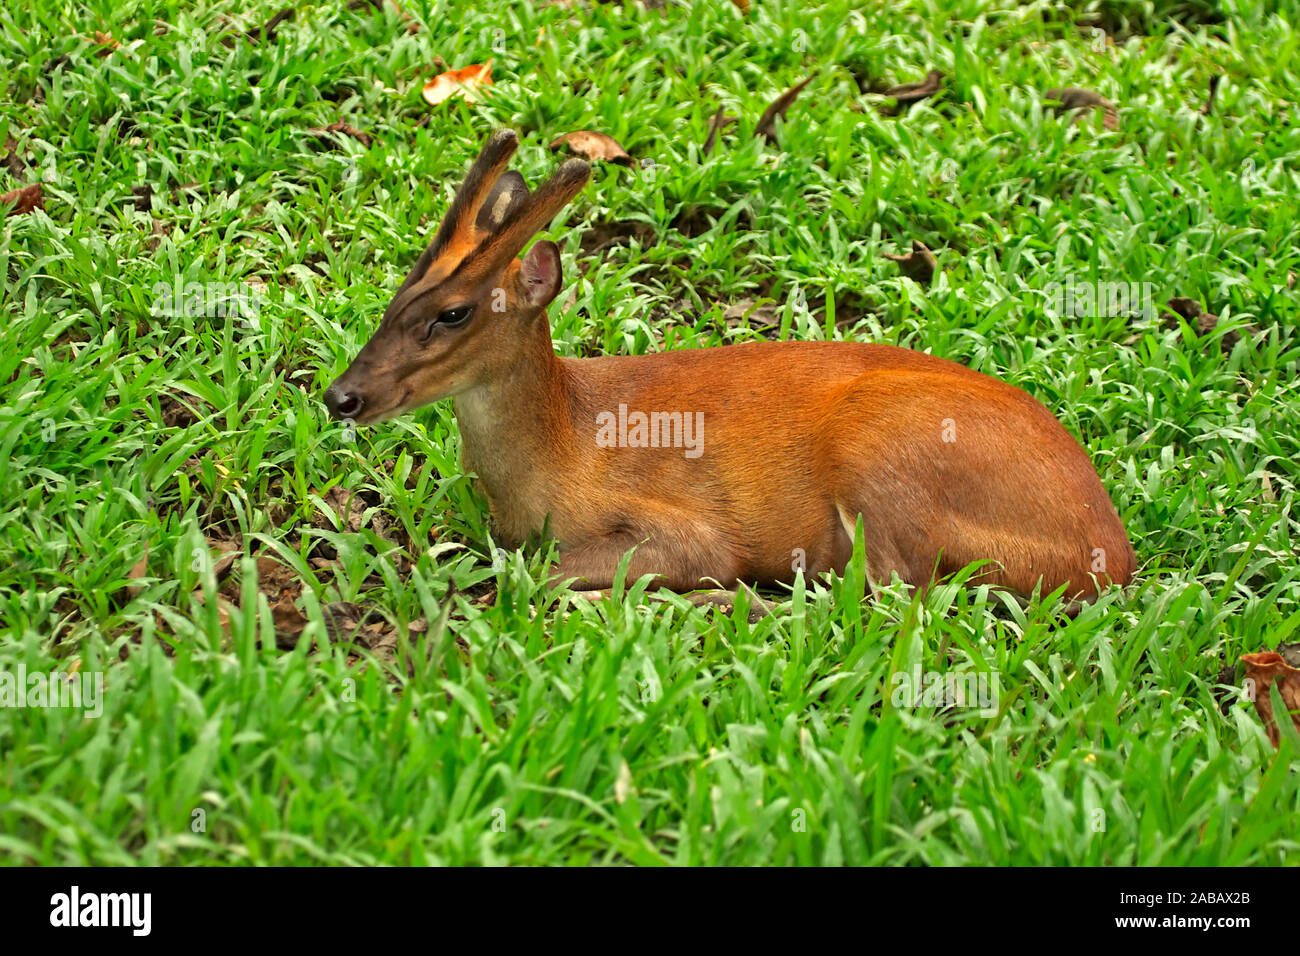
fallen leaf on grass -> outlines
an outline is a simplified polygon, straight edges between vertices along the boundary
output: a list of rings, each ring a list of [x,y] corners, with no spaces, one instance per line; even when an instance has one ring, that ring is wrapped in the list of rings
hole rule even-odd
[[[328,633],[335,642],[350,642],[355,640],[362,626],[373,612],[359,604],[353,602],[341,601],[322,606],[322,611]]]
[[[368,150],[373,144],[373,137],[368,133],[341,121],[337,121],[325,127],[314,127],[309,131],[323,137],[331,133],[339,133],[357,140]]]
[[[4,194],[0,196],[0,204],[14,203],[13,207],[8,211],[7,215],[20,215],[29,213],[38,208],[44,209],[43,193],[41,184],[35,183]]]
[[[126,580],[138,582],[147,572],[147,561],[149,553],[149,548],[146,543],[143,556],[128,572]],[[131,597],[137,597],[144,589],[144,584],[140,583],[128,584],[127,590]]]
[[[1165,313],[1164,327],[1168,329],[1177,329],[1179,324],[1177,317],[1181,316],[1199,336],[1203,337],[1213,332],[1217,327],[1220,318],[1216,314],[1204,311],[1198,301],[1185,297],[1176,297],[1168,301],[1168,306],[1171,311]],[[1237,342],[1241,340],[1241,333],[1233,329],[1228,329],[1220,339],[1220,349],[1225,354],[1230,353]],[[1259,330],[1253,326],[1246,326],[1247,332],[1252,333]]]
[[[156,250],[160,244],[162,237],[170,235],[172,228],[171,224],[157,218],[153,218],[151,224],[151,230],[150,237],[146,240],[145,245],[151,252]]]
[[[937,262],[934,256],[927,246],[918,240],[913,240],[911,252],[899,255],[885,253],[884,257],[898,263],[903,274],[923,285],[930,284],[937,269]]]
[[[201,421],[203,417],[215,411],[210,404],[203,400],[184,392],[165,389],[158,392],[159,410],[162,422],[166,428],[187,428]]]
[[[779,326],[779,309],[775,304],[769,301],[757,306],[754,299],[746,297],[726,307],[723,312],[723,321],[729,330],[745,326],[756,331],[770,330]]]
[[[237,534],[231,539],[208,536],[207,541],[209,551],[220,555],[215,562],[212,569],[214,576],[219,580],[225,576],[242,553],[242,535]]]
[[[489,59],[486,63],[472,65],[442,73],[430,80],[424,87],[422,93],[424,99],[431,105],[437,105],[455,96],[462,96],[468,104],[476,103],[478,96],[485,95],[486,88],[492,85],[491,68],[493,60]]]
[[[642,222],[630,221],[615,221],[613,222],[599,223],[584,231],[579,245],[584,256],[592,256],[609,248],[629,245],[634,241],[644,246],[652,244],[656,238],[653,226]]]
[[[879,109],[882,115],[896,116],[906,111],[910,106],[939,92],[942,87],[943,73],[931,69],[923,81],[895,86],[882,91],[882,95],[894,98],[896,102],[893,106],[883,106]]]
[[[333,514],[318,509],[311,523],[316,529],[360,533],[369,528],[379,538],[396,546],[397,550],[389,554],[400,574],[406,572],[410,558],[410,539],[402,525],[377,508],[370,510],[372,505],[361,496],[336,486],[320,497],[322,501]],[[325,559],[330,567],[336,555],[334,548],[321,538],[313,546],[312,557]]]
[[[755,128],[755,136],[764,139],[772,138],[775,133],[775,123],[778,117],[783,119],[786,112],[804,88],[817,76],[815,72],[806,79],[795,86],[788,89],[767,108],[760,118]]]
[[[357,495],[340,487],[336,486],[328,490],[322,499],[334,512],[338,519],[341,530],[359,532],[364,525],[365,501]],[[331,527],[327,520],[314,522],[319,527]]]
[[[259,556],[256,561],[259,592],[267,597],[276,634],[277,647],[290,648],[294,646],[306,625],[307,620],[295,603],[303,591],[303,583],[294,570],[267,556]]]
[[[9,171],[12,176],[19,179],[24,178],[27,164],[19,153],[17,141],[10,135],[5,141],[5,155],[1,161]]]
[[[737,117],[725,115],[723,107],[719,106],[718,110],[711,119],[707,136],[703,146],[703,154],[708,155],[714,147],[717,138],[721,131],[737,122]]]
[[[1058,101],[1050,106],[1055,112],[1074,111],[1073,124],[1088,119],[1088,110],[1097,109],[1103,111],[1103,124],[1105,128],[1116,131],[1119,127],[1119,119],[1116,104],[1092,91],[1076,88],[1055,88],[1045,92],[1043,96],[1045,101]]]
[[[291,598],[284,596],[270,606],[276,635],[277,646],[284,648],[291,648],[295,646],[307,623],[307,619]]]
[[[1283,703],[1289,713],[1296,730],[1300,733],[1300,670],[1288,663],[1281,653],[1274,651],[1264,651],[1256,653],[1243,655],[1241,659],[1246,667],[1246,677],[1255,683],[1254,703],[1270,740],[1275,747],[1279,746],[1281,734],[1274,713],[1269,689],[1277,682]]]
[[[274,15],[262,28],[246,32],[245,37],[254,44],[260,41],[273,42],[277,39],[277,28],[283,23],[295,18],[296,12],[295,7],[286,7]]]
[[[392,659],[399,640],[399,632],[383,615],[378,607],[367,607],[354,602],[336,602],[322,607],[323,614],[330,637],[335,642],[357,644],[384,659]],[[410,622],[407,627],[407,638],[423,633],[428,629],[427,621],[422,617]]]
[[[218,595],[216,599],[219,626],[226,637],[231,637],[231,611],[235,606],[223,596]],[[201,605],[206,604],[205,599],[201,588],[192,591],[193,598]]]
[[[1189,322],[1198,334],[1203,335],[1214,330],[1218,322],[1218,316],[1212,313],[1205,312],[1196,300],[1185,297],[1176,297],[1168,301],[1169,309]],[[1170,315],[1166,321],[1166,326],[1172,328],[1177,327],[1177,321]]]
[[[550,149],[555,150],[566,144],[574,152],[589,159],[610,162],[630,168],[634,165],[632,158],[616,140],[606,134],[590,130],[580,130],[562,135],[549,144]]]
[[[256,558],[256,566],[260,590],[269,596],[279,597],[289,593],[296,597],[301,593],[302,583],[293,570],[270,557],[263,555]]]
[[[98,51],[97,55],[103,57],[108,55],[113,51],[120,47],[120,43],[114,39],[111,35],[99,31],[95,31],[94,36],[94,42],[104,49]]]

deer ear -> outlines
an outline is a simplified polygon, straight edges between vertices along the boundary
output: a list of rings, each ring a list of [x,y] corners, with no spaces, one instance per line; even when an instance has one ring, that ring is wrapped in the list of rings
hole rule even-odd
[[[476,217],[475,226],[477,230],[486,233],[492,233],[501,228],[523,204],[529,196],[529,190],[521,174],[514,170],[508,170],[501,175],[483,201]]]
[[[530,249],[522,261],[520,273],[524,285],[526,298],[529,304],[538,307],[544,308],[553,300],[560,290],[562,281],[562,269],[558,247],[554,242],[547,240],[538,240]]]

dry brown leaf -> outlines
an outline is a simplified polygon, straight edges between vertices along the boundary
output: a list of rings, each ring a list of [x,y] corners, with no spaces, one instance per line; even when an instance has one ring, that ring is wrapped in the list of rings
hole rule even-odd
[[[195,409],[195,405],[205,406],[204,413],[212,409],[207,403],[188,394],[164,389],[158,395],[159,407],[162,423],[168,428],[187,428],[201,420],[200,413]]]
[[[1168,329],[1176,329],[1179,325],[1177,316],[1182,316],[1199,336],[1206,336],[1217,328],[1219,318],[1216,314],[1204,311],[1198,301],[1186,297],[1175,297],[1168,301],[1169,312],[1164,315],[1164,327]],[[1228,329],[1220,339],[1220,349],[1225,354],[1229,354],[1242,336],[1236,329]],[[1259,331],[1256,327],[1249,325],[1245,327],[1249,335]]]
[[[260,41],[273,42],[277,39],[276,30],[282,23],[294,19],[296,15],[295,7],[286,7],[274,15],[262,28],[247,32],[245,36],[250,42],[255,43]]]
[[[350,642],[356,639],[361,626],[370,615],[370,611],[358,603],[344,601],[331,603],[322,607],[322,611],[328,632],[332,640],[343,642]]]
[[[490,59],[482,64],[474,64],[458,69],[446,71],[433,78],[424,87],[422,93],[424,99],[431,105],[437,105],[455,96],[462,96],[468,104],[476,103],[478,96],[486,95],[486,88],[492,85],[491,67],[494,60]]]
[[[318,135],[323,135],[336,132],[355,139],[368,149],[373,145],[373,137],[368,133],[341,121],[337,121],[325,127],[313,127],[310,131]]]
[[[95,31],[94,36],[94,43],[104,48],[98,51],[97,55],[101,57],[109,55],[114,50],[120,48],[120,43],[114,39],[111,35],[100,31]]]
[[[1246,667],[1246,678],[1255,682],[1254,704],[1272,744],[1278,748],[1280,741],[1280,730],[1276,721],[1270,695],[1270,688],[1276,681],[1284,705],[1289,712],[1294,726],[1300,733],[1300,670],[1288,664],[1282,655],[1274,650],[1243,655],[1241,659]]]
[[[359,636],[361,641],[370,651],[378,656],[390,659],[394,656],[393,651],[398,642],[398,636],[396,630],[386,621],[381,620],[366,625]]]
[[[787,90],[766,109],[760,118],[755,129],[755,136],[765,139],[773,138],[775,131],[775,122],[778,117],[784,118],[786,112],[801,92],[816,76],[815,72],[805,80]]]
[[[1116,131],[1119,127],[1119,119],[1116,104],[1092,91],[1076,88],[1056,88],[1044,92],[1044,100],[1058,101],[1059,105],[1052,104],[1051,108],[1058,112],[1069,110],[1076,112],[1071,122],[1078,123],[1088,118],[1088,110],[1099,109],[1103,112],[1103,124],[1105,128]]]
[[[937,269],[937,262],[934,256],[927,246],[918,240],[913,240],[911,250],[908,254],[898,255],[885,253],[884,257],[898,263],[903,274],[911,278],[920,284],[925,285],[931,282]]]
[[[287,592],[296,598],[301,592],[302,584],[293,570],[268,556],[259,556],[256,561],[260,592],[277,598]]]
[[[293,647],[305,628],[308,620],[295,603],[287,594],[271,605],[272,618],[276,634],[277,647]]]
[[[235,606],[222,596],[218,594],[217,598],[218,622],[225,636],[229,637],[231,633],[231,609]],[[205,604],[205,599],[201,587],[192,591],[192,597],[201,605]]]
[[[276,633],[277,647],[293,647],[308,621],[295,602],[302,593],[303,583],[294,570],[267,556],[257,557],[258,591],[267,597]]]
[[[210,550],[215,551],[221,555],[214,564],[213,569],[214,576],[219,580],[225,575],[241,555],[242,545],[238,540],[222,539],[207,537],[207,543]]]
[[[750,0],[732,0],[733,5],[742,13],[748,13],[750,9]]]
[[[584,256],[594,255],[608,248],[628,245],[634,241],[646,246],[654,241],[654,227],[642,222],[615,221],[606,223],[599,223],[584,231],[580,244]]]
[[[1217,326],[1218,316],[1212,313],[1205,312],[1196,300],[1185,297],[1176,297],[1168,301],[1169,309],[1189,322],[1199,335],[1203,335],[1214,330]],[[1176,328],[1178,323],[1172,316],[1166,318],[1166,326],[1170,328]]]
[[[43,193],[41,184],[35,183],[4,194],[0,196],[0,204],[14,203],[13,207],[9,210],[8,215],[20,215],[28,213],[38,208],[44,209]]]
[[[761,330],[773,328],[779,325],[779,311],[777,306],[769,301],[757,306],[753,298],[746,297],[727,306],[723,312],[723,320],[729,330],[745,326],[755,330]]]
[[[137,581],[143,577],[147,571],[147,561],[149,553],[149,547],[146,543],[142,558],[128,571],[127,577],[128,581]],[[139,595],[144,589],[144,585],[139,583],[134,584],[128,584],[128,592],[133,598]]]
[[[397,631],[376,607],[368,607],[352,602],[335,602],[322,608],[328,631],[332,640],[342,643],[353,643],[365,648],[381,658],[392,659],[399,639]],[[428,626],[422,617],[408,625],[408,635],[424,631]]]
[[[170,235],[172,228],[171,224],[163,220],[153,218],[151,224],[151,233],[145,244],[150,251],[155,251],[161,243],[161,237]]]
[[[356,532],[360,531],[364,524],[365,501],[360,497],[336,485],[324,495],[322,500],[333,509],[338,518],[341,529]],[[315,522],[318,527],[326,528],[331,527],[327,520]]]
[[[880,113],[887,116],[896,116],[904,112],[912,105],[939,92],[942,87],[943,73],[931,69],[923,81],[895,86],[880,91],[882,95],[894,98],[896,102],[891,106],[881,106]]]
[[[620,144],[607,134],[590,130],[580,130],[562,135],[549,144],[550,149],[555,150],[566,144],[574,152],[589,159],[610,162],[630,168],[633,164],[633,160]]]
[[[711,119],[707,136],[703,146],[703,154],[707,156],[712,150],[719,134],[729,126],[737,122],[737,117],[726,115],[722,106],[719,106],[718,110]]]
[[[1,161],[9,171],[12,176],[19,179],[24,178],[27,164],[19,153],[18,142],[11,136],[7,136],[5,142],[5,155]]]

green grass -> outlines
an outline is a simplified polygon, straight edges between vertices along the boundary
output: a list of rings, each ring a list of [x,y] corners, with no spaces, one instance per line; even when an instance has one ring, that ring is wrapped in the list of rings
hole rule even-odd
[[[403,4],[423,26],[411,35],[395,12],[309,2],[265,44],[221,37],[268,21],[280,4],[43,0],[0,12],[0,143],[13,137],[27,169],[0,168],[0,192],[42,181],[46,211],[6,218],[0,231],[0,670],[104,672],[104,714],[0,707],[0,855],[12,863],[1281,864],[1300,850],[1300,787],[1290,742],[1274,752],[1251,705],[1215,688],[1241,654],[1295,639],[1300,618],[1296,491],[1300,402],[1294,273],[1300,266],[1298,182],[1297,4],[896,2],[852,14],[847,3],[672,4]],[[349,437],[325,415],[319,395],[365,341],[487,132],[508,124],[522,133],[516,165],[534,185],[559,162],[545,144],[575,128],[606,131],[652,170],[602,166],[551,235],[563,246],[567,286],[550,310],[557,348],[568,355],[711,346],[769,335],[889,342],[942,354],[1025,387],[1085,443],[1130,531],[1142,570],[1136,583],[1067,619],[1055,598],[1022,609],[999,593],[951,586],[864,600],[860,561],[840,579],[799,584],[765,620],[624,596],[595,606],[543,588],[546,553],[493,556],[487,511],[458,465],[458,430],[447,402]],[[1156,302],[1191,296],[1223,319],[1208,342],[1157,317],[1053,315],[1045,288],[1067,278],[1153,284]],[[916,669],[997,673],[999,712],[895,706],[891,675]],[[258,318],[155,315],[155,285],[182,281],[265,283]],[[421,618],[425,629],[379,654],[328,637],[321,607],[345,601],[376,607],[398,634]],[[303,641],[277,649],[270,596],[257,592],[254,556],[274,555],[302,580]],[[496,82],[489,100],[428,107],[419,94],[427,76],[492,56]],[[1043,90],[1088,87],[1119,103],[1122,128],[1070,123],[1043,106]],[[946,74],[946,94],[888,118],[854,82],[916,82],[932,67]],[[884,258],[918,238],[936,251],[942,273],[924,289]],[[815,69],[774,144],[751,136],[764,107]],[[367,503],[356,531],[321,503],[337,487]],[[207,542],[239,534],[239,560],[220,583]],[[309,132],[341,119],[375,136],[373,148]],[[700,148],[717,107],[740,118],[707,158]],[[744,299],[777,324],[723,320]],[[1215,73],[1225,75],[1211,115],[1197,114]],[[96,29],[122,44],[97,57]],[[1100,46],[1086,21],[1115,31]]]

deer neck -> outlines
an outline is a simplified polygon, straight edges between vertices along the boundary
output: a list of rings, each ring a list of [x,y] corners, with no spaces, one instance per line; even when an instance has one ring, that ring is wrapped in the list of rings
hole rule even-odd
[[[494,524],[512,547],[541,529],[551,508],[551,497],[558,486],[557,475],[567,472],[566,458],[575,446],[569,373],[554,352],[544,312],[540,321],[532,323],[531,340],[490,381],[457,394],[453,403],[462,437],[462,467],[477,474],[479,486],[487,498]]]

